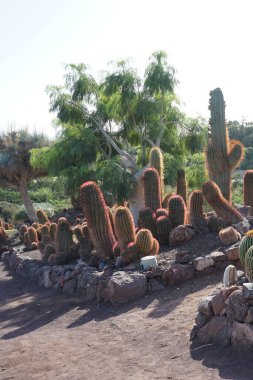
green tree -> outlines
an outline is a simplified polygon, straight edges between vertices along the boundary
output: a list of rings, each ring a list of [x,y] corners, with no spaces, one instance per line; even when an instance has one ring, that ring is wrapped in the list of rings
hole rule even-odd
[[[30,149],[35,148],[39,148],[50,143],[49,142],[45,135],[36,133],[31,134],[26,130],[25,129],[18,131],[11,131],[5,134],[0,137],[0,186],[4,188],[16,188],[20,192],[22,200],[27,211],[28,216],[33,221],[38,220],[28,192],[27,184],[32,179],[46,175],[47,173],[45,169],[33,168],[30,163]]]

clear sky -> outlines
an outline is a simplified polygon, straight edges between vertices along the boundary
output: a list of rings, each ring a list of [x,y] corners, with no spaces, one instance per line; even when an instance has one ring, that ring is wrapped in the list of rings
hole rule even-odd
[[[209,118],[208,103],[210,90],[218,87],[222,89],[227,106],[226,115],[228,120],[245,118],[249,121],[253,121],[253,24],[252,20],[253,8],[253,0],[90,0],[0,0],[0,131],[6,130],[11,123],[15,123],[16,127],[29,126],[53,136],[54,130],[51,124],[54,115],[49,113],[49,100],[44,88],[50,84],[61,84],[64,73],[64,63],[87,63],[96,75],[106,68],[109,61],[130,57],[134,59],[134,64],[142,73],[152,52],[163,49],[169,55],[169,63],[177,69],[177,77],[180,82],[177,92],[185,106],[185,110],[190,116],[199,115]]]

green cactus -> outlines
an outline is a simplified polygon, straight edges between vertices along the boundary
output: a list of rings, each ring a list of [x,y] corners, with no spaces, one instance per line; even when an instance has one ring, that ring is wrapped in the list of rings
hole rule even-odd
[[[189,213],[188,211],[189,222],[193,227],[195,230],[200,231],[205,231],[207,227],[207,222],[205,216],[203,212],[203,204],[204,200],[202,192],[200,190],[196,190],[191,193],[191,194],[189,198]]]
[[[132,215],[130,211],[127,207],[119,207],[116,211],[114,218],[115,233],[116,237],[118,240],[120,249],[122,251],[126,248],[129,243],[134,242],[136,237],[135,232],[135,228],[134,221]]]
[[[49,229],[50,236],[51,236],[54,241],[56,239],[56,235],[57,225],[56,223],[51,223]]]
[[[159,218],[160,216],[164,216],[168,217],[169,215],[169,211],[167,209],[163,208],[159,209],[157,209],[156,212],[156,218]]]
[[[157,218],[156,223],[157,234],[158,240],[160,244],[164,245],[169,243],[169,234],[172,228],[172,226],[171,219],[167,216],[161,216]]]
[[[75,226],[73,230],[74,235],[75,235],[78,241],[79,243],[81,239],[84,235],[83,234],[82,227],[79,225],[77,226]]]
[[[159,247],[159,243],[154,237],[153,241],[153,245],[150,251],[150,255],[155,256],[158,254],[160,246]]]
[[[155,214],[150,207],[145,207],[139,210],[139,224],[141,228],[144,228],[150,230],[154,238],[155,237],[157,236],[156,227],[156,216]]]
[[[56,233],[56,252],[60,254],[63,254],[66,258],[71,248],[74,244],[73,239],[73,233],[69,224],[69,223],[66,218],[62,217],[63,218],[59,218]]]
[[[156,169],[154,168],[149,168],[144,170],[144,193],[145,207],[149,207],[155,212],[157,209],[162,208],[161,201],[161,187],[159,175]]]
[[[140,229],[137,234],[136,237],[136,244],[140,252],[140,257],[146,256],[149,255],[151,250],[153,246],[153,239],[154,239],[151,232],[147,229]]]
[[[115,236],[114,236],[110,220],[108,211],[102,192],[94,182],[90,181],[85,183],[81,186],[80,193],[80,201],[87,224],[89,231],[90,237],[94,245],[94,247],[98,256],[103,259],[109,259],[113,258],[113,248],[116,242]]]
[[[205,199],[213,209],[216,213],[220,217],[228,224],[236,224],[240,222],[244,219],[241,213],[229,202],[223,196],[219,188],[215,182],[211,181],[208,181],[203,184],[202,188],[202,192]]]
[[[253,170],[248,170],[245,172],[244,179],[244,205],[250,206],[251,208],[250,214],[253,216]]]
[[[181,195],[184,200],[186,205],[187,203],[187,185],[185,172],[183,169],[179,169],[177,172],[177,189],[176,191],[177,195]]]
[[[128,244],[126,249],[125,250],[121,252],[121,256],[126,263],[133,263],[137,262],[140,258],[140,251],[136,243],[134,242],[132,242]]]
[[[42,224],[46,224],[44,223],[50,222],[45,212],[43,211],[45,210],[39,209],[41,210],[37,210],[36,212],[38,219],[39,223]]]
[[[173,228],[177,227],[177,226],[186,224],[187,212],[185,203],[183,198],[180,195],[170,196],[168,203],[169,214]]]
[[[245,257],[248,250],[252,245],[253,247],[253,230],[251,230],[247,232],[240,242],[239,249],[239,257],[242,264],[245,265]]]
[[[243,158],[244,148],[240,142],[235,140],[229,140],[228,132],[225,119],[225,104],[222,92],[219,88],[217,88],[210,92],[209,108],[211,112],[210,126],[211,128],[211,135],[206,152],[206,164],[210,179],[217,183],[225,199],[230,201],[231,197],[231,171],[240,165]]]
[[[248,250],[245,256],[245,269],[246,275],[250,283],[251,282],[253,281],[253,246],[251,246]]]
[[[164,170],[163,155],[161,149],[158,147],[153,147],[150,152],[149,163],[150,167],[155,168],[157,171],[159,175],[161,186],[161,194],[163,194],[164,188]]]

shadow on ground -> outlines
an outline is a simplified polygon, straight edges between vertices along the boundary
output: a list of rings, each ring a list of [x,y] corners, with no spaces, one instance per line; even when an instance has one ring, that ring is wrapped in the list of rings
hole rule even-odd
[[[219,370],[219,375],[222,379],[245,380],[253,380],[253,352],[240,352],[232,348],[232,346],[221,346],[210,344],[203,345],[199,346],[196,344],[192,344],[190,351],[192,359],[197,361],[201,361],[203,366],[210,368],[215,368]]]
[[[129,311],[134,308],[146,309],[152,304],[148,317],[153,318],[160,318],[171,313],[189,294],[194,293],[220,281],[221,273],[214,273],[196,276],[194,279],[178,286],[173,286],[162,291],[149,294],[144,297],[128,303],[125,305],[113,305],[105,303],[89,302],[83,302],[81,296],[70,296],[57,291],[49,290],[40,287],[31,281],[20,277],[16,275],[13,277],[1,266],[2,274],[0,284],[0,318],[1,330],[8,330],[0,339],[11,339],[26,334],[52,322],[63,316],[73,310],[78,310],[73,315],[72,321],[66,328],[75,328],[83,325],[93,320],[97,322],[103,321],[113,316],[116,316]]]

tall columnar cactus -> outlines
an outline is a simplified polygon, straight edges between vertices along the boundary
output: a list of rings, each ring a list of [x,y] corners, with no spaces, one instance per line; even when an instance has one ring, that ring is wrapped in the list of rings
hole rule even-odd
[[[182,225],[186,224],[187,215],[186,206],[184,200],[181,196],[177,195],[173,196],[171,196],[168,202],[169,215],[171,220],[172,225],[172,229],[180,225]]]
[[[122,251],[126,248],[129,243],[134,242],[136,237],[135,234],[135,228],[134,221],[132,215],[130,211],[127,207],[119,207],[116,211],[114,218],[115,233],[116,237],[118,240],[120,249]]]
[[[145,207],[139,210],[139,226],[142,228],[149,229],[154,237],[156,237],[157,234],[156,229],[156,215],[150,207]]]
[[[188,215],[189,219],[189,223],[198,231],[202,231],[206,230],[207,226],[207,222],[205,216],[203,212],[203,202],[204,200],[202,192],[200,190],[196,190],[191,193],[191,194],[189,198],[189,203],[188,207],[189,209]]]
[[[114,236],[107,207],[102,193],[95,182],[90,181],[83,184],[80,189],[80,201],[83,211],[84,215],[86,218],[90,236],[97,254],[100,258],[104,259],[108,259],[112,258],[113,254],[113,248],[116,242],[115,236]]]
[[[179,169],[177,172],[177,192],[176,190],[177,195],[181,195],[185,202],[186,205],[187,203],[187,184],[186,179],[185,172],[183,169]]]
[[[251,215],[253,215],[253,170],[248,170],[245,172],[244,179],[244,205],[251,206]]]
[[[27,237],[30,244],[34,243],[38,243],[38,239],[37,232],[35,228],[31,226],[31,227],[28,228],[27,233]]]
[[[242,264],[245,265],[245,257],[248,250],[252,245],[253,247],[253,230],[251,230],[247,232],[240,242],[239,249],[239,257]]]
[[[231,171],[237,167],[238,167],[243,158],[244,148],[240,142],[235,140],[229,140],[228,132],[225,119],[225,104],[222,92],[219,87],[210,92],[209,108],[211,112],[210,124],[211,134],[206,152],[206,164],[210,179],[217,183],[224,197],[229,201],[231,197]]]
[[[203,184],[202,188],[202,192],[205,199],[213,209],[219,217],[221,217],[226,223],[231,224],[235,224],[240,223],[244,219],[241,213],[228,201],[223,196],[219,188],[215,182],[211,181],[208,181]]]
[[[160,148],[158,147],[153,147],[150,152],[150,157],[149,161],[150,167],[155,168],[159,174],[161,186],[161,192],[163,195],[164,187],[164,170],[163,155]]]
[[[156,169],[154,168],[149,168],[144,170],[144,193],[145,205],[146,207],[150,207],[154,212],[158,209],[162,207],[161,202],[161,187],[159,175]]]

